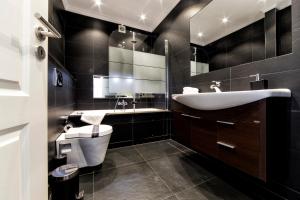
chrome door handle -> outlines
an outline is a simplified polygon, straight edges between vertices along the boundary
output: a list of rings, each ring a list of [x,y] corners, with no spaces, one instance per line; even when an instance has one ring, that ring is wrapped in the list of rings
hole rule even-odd
[[[182,116],[191,118],[196,119],[201,119],[201,117],[199,117],[191,115],[185,114],[181,114]]]
[[[46,39],[46,37],[56,38],[58,39],[62,37],[60,33],[56,30],[54,26],[49,23],[46,19],[41,16],[41,14],[37,13],[36,12],[35,17],[49,30],[44,30],[44,28],[40,26],[36,28],[36,35],[38,39],[42,41]]]
[[[233,149],[237,148],[233,145],[229,144],[219,141],[216,143],[219,145],[233,150]]]

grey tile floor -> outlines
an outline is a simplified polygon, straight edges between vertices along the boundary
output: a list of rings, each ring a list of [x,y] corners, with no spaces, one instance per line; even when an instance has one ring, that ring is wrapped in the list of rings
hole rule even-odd
[[[193,158],[191,150],[171,140],[156,142],[108,150],[102,169],[98,171],[80,176],[80,188],[85,190],[85,200],[250,200],[250,198],[240,192],[203,168]]]

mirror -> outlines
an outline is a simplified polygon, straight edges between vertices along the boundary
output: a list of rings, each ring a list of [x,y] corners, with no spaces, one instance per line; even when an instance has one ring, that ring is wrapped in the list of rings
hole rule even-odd
[[[190,57],[191,76],[201,74],[220,69],[239,65],[286,54],[292,53],[292,43],[291,4],[291,0],[212,0],[206,7],[201,10],[190,19],[190,45],[191,59]]]

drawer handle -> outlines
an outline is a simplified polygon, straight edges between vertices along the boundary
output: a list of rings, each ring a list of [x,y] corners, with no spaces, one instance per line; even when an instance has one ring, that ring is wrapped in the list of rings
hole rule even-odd
[[[219,145],[233,150],[233,149],[237,148],[233,145],[232,145],[219,141],[216,143]]]
[[[227,125],[231,125],[232,126],[236,124],[232,122],[221,121],[217,121],[217,123]]]
[[[199,117],[191,115],[185,114],[181,114],[182,116],[191,118],[196,119],[201,119],[201,117]]]

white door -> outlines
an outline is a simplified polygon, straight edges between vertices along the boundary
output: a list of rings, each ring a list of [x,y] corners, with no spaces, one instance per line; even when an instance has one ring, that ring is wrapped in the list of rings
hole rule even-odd
[[[43,46],[47,51],[47,40],[40,42],[35,38],[34,28],[41,23],[34,17],[34,13],[39,12],[47,19],[48,17],[48,0],[1,0],[0,13],[0,200],[47,200],[47,95],[47,59],[39,61],[35,56],[35,50],[36,46]]]

